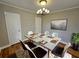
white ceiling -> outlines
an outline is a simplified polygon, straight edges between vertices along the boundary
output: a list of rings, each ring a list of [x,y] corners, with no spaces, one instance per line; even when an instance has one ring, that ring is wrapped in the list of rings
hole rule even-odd
[[[45,7],[49,9],[51,11],[61,10],[75,7],[79,7],[79,0],[47,0],[48,2],[46,6]],[[40,0],[0,0],[0,1],[9,5],[15,6],[18,7],[25,9],[27,9],[31,11],[35,11],[43,7],[44,6],[39,6],[41,5],[37,2]]]

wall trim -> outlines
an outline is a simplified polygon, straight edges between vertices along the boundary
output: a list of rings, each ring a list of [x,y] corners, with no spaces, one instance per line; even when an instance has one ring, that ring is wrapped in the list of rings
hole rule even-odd
[[[36,13],[32,10],[27,9],[20,7],[18,7],[14,5],[10,4],[6,2],[0,1],[1,4],[12,7],[25,11],[33,13]]]
[[[77,7],[73,7],[60,10],[51,11],[51,13],[60,12],[69,10],[79,8],[79,6],[75,6]]]
[[[13,44],[9,44],[2,47],[0,47],[0,51],[5,48],[10,47],[10,46],[15,44],[20,42],[16,42]],[[25,40],[21,40],[24,41],[29,40],[27,39],[23,39]]]
[[[28,12],[35,13],[37,13],[35,11],[27,9],[20,7],[18,7],[9,3],[1,1],[0,2],[0,3],[8,6],[20,9]],[[72,9],[79,8],[79,6],[74,6],[76,7],[72,7],[64,9],[63,9],[52,11],[51,10],[51,14],[56,12],[60,12]]]

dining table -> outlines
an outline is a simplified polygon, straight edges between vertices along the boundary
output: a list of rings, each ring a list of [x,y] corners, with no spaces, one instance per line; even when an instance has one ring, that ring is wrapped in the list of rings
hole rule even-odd
[[[41,36],[35,37],[37,36],[33,37],[33,34],[31,37],[27,37],[29,41],[33,42],[34,44],[38,46],[42,46],[44,48],[48,50],[48,59],[50,56],[49,55],[50,51],[52,51],[60,41],[60,38],[56,37],[45,36]]]

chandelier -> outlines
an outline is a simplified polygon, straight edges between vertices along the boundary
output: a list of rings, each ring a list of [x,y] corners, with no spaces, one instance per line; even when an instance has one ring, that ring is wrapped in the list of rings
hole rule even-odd
[[[49,14],[50,11],[48,9],[44,8],[37,10],[37,14],[43,14],[41,15],[48,14]]]
[[[44,15],[45,14],[49,14],[50,12],[47,8],[44,8],[37,10],[37,14]],[[47,0],[41,0],[39,1],[40,5],[45,6],[47,4]]]

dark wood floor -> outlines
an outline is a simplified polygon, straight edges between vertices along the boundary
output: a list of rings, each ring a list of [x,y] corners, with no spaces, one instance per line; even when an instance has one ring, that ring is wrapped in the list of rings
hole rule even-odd
[[[11,46],[1,50],[0,57],[5,58],[7,58],[11,55],[15,54],[15,53],[17,50],[22,48],[20,43],[16,43],[18,44],[15,44]],[[79,58],[79,51],[76,51],[71,48],[69,48],[68,51],[68,53],[73,54],[71,55],[75,58]],[[60,43],[60,46],[64,46],[64,44]]]

